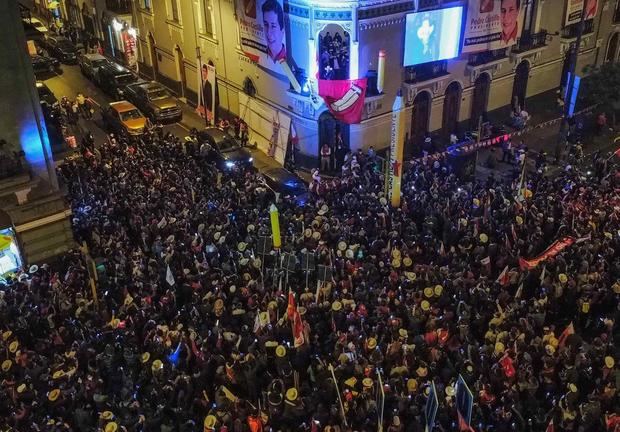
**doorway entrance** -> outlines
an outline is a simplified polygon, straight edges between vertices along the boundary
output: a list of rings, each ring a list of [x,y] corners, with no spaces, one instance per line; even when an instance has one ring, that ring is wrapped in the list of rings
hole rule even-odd
[[[490,89],[490,77],[488,73],[483,73],[475,80],[470,121],[470,129],[477,130],[479,126],[479,122],[481,115],[483,118],[483,122],[486,115],[487,107]]]
[[[350,149],[349,142],[349,125],[334,118],[334,116],[328,111],[326,111],[319,116],[318,124],[319,128],[319,133],[318,158],[321,159],[321,149],[325,143],[331,148],[332,152],[331,171],[336,171],[341,169],[344,155]],[[343,149],[339,151],[336,145],[337,142],[341,137]]]
[[[447,137],[452,133],[457,131],[459,108],[460,110],[461,91],[461,87],[459,83],[454,80],[446,89],[443,107],[442,130],[443,137]]]
[[[153,80],[157,80],[158,70],[158,60],[157,56],[156,45],[154,37],[152,33],[149,33],[147,42],[148,44],[149,53],[151,64],[152,70]]]
[[[430,93],[426,91],[422,91],[416,95],[413,102],[412,117],[410,134],[411,138],[410,140],[412,148],[408,149],[406,147],[405,151],[408,155],[410,154],[418,156],[421,150],[420,150],[425,137],[428,134],[431,103],[431,97]]]
[[[523,60],[517,67],[515,73],[513,85],[512,98],[513,110],[518,108],[525,109],[525,104],[524,104],[526,96],[528,80],[529,76],[529,62]]]

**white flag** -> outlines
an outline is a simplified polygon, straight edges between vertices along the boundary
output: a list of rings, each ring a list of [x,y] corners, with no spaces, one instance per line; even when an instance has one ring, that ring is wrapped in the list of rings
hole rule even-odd
[[[169,285],[174,286],[175,282],[175,280],[170,268],[168,264],[167,266],[166,277],[166,281],[167,281]]]
[[[544,265],[540,276],[540,282],[543,283],[546,275],[546,265]]]

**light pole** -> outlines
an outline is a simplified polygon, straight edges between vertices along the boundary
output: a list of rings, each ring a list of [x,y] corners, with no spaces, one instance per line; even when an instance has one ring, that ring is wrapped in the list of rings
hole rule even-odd
[[[571,101],[573,96],[575,76],[575,72],[579,50],[583,33],[586,14],[586,6],[584,2],[579,23],[577,29],[577,35],[576,40],[573,46],[571,46],[569,53],[569,65],[568,70],[569,78],[567,84],[566,96],[564,102],[564,111],[560,128],[560,132],[556,148],[556,162],[560,162],[561,159],[566,146],[568,133],[569,132],[568,123]]]

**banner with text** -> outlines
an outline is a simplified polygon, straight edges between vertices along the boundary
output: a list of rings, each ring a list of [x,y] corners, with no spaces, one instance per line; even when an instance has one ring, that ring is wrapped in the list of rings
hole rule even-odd
[[[250,58],[261,66],[280,74],[287,74],[283,67],[287,61],[287,47],[283,5],[281,0],[239,0],[238,15],[242,50]]]
[[[512,0],[469,0],[462,50],[463,53],[501,49],[514,45],[520,37],[523,19],[523,10],[526,1]]]
[[[567,0],[565,18],[564,24],[567,25],[574,24],[580,22],[581,17],[584,6],[584,0]],[[591,19],[595,17],[598,11],[598,0],[585,0],[586,11],[585,16],[585,20]]]

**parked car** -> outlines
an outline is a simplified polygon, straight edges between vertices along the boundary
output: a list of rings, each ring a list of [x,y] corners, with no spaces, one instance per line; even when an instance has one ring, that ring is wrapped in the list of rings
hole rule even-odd
[[[32,17],[30,18],[23,18],[22,20],[24,24],[28,24],[35,28],[38,31],[43,34],[47,34],[49,30],[39,19]]]
[[[287,197],[287,196],[294,200],[297,205],[301,206],[305,205],[308,200],[309,196],[308,188],[306,182],[294,173],[282,167],[275,168],[272,168],[262,172],[262,176],[266,185],[274,194],[279,193],[281,198]]]
[[[93,81],[98,82],[98,72],[101,67],[110,63],[108,59],[103,56],[99,54],[84,54],[79,57],[78,62],[80,69],[81,73]]]
[[[98,72],[98,84],[102,89],[105,92],[117,100],[120,100],[124,99],[123,87],[124,87],[137,81],[137,78],[132,71],[116,63],[110,62],[99,67]]]
[[[205,142],[209,146],[208,151],[202,155],[208,160],[215,162],[220,169],[226,169],[230,170],[240,168],[252,166],[253,160],[252,156],[246,149],[242,148],[234,138],[220,129],[214,127],[210,127],[198,132],[198,145],[202,146]]]
[[[36,55],[31,57],[31,59],[33,70],[36,76],[37,75],[52,74],[62,72],[60,65],[60,63],[57,59],[43,56],[41,55]]]
[[[54,107],[58,104],[58,100],[44,82],[36,81],[36,86],[39,97],[41,103],[47,103],[50,107]]]
[[[144,116],[134,105],[127,101],[111,102],[102,109],[102,120],[105,128],[113,132],[121,135],[125,134],[131,136],[138,136],[142,134],[146,126],[147,120]]]
[[[182,117],[182,111],[176,99],[160,84],[156,82],[139,81],[139,82],[126,86],[123,90],[123,94],[126,100],[130,101],[140,109],[153,123],[159,122],[163,123],[180,121]]]
[[[46,37],[44,45],[49,54],[64,63],[69,64],[76,64],[79,54],[78,50],[70,40],[63,37],[51,36],[50,37]]]

